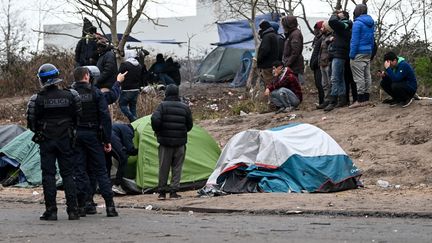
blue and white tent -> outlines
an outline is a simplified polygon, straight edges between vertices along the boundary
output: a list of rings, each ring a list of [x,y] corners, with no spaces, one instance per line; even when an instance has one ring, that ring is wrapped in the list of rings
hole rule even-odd
[[[222,191],[234,193],[249,192],[330,192],[357,188],[360,184],[359,180],[361,173],[349,157],[333,138],[318,127],[308,124],[297,123],[265,130],[249,130],[238,133],[230,139],[223,150],[217,163],[216,168],[207,181],[207,186],[218,185]]]

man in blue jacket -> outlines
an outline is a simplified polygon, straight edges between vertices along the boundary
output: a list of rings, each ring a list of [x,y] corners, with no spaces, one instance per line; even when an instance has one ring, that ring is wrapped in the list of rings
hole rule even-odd
[[[383,78],[380,84],[381,88],[388,94],[391,96],[391,99],[384,100],[383,103],[387,103],[393,106],[400,105],[404,108],[410,105],[417,90],[417,82],[416,77],[414,71],[411,66],[407,63],[403,57],[398,57],[394,52],[389,52],[384,55],[384,65],[385,71],[379,72],[379,76]]]
[[[371,83],[370,63],[372,54],[374,47],[374,21],[371,16],[367,14],[367,6],[364,4],[357,4],[354,13],[354,21],[352,30],[352,34],[349,53],[351,68],[354,80],[356,84],[358,93],[358,100],[348,107],[350,108],[357,108],[369,104],[369,95]]]

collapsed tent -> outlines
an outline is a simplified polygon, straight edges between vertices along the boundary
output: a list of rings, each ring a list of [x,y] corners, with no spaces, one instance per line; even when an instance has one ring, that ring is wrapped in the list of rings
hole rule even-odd
[[[203,82],[221,82],[231,80],[235,77],[237,72],[241,67],[243,58],[242,57],[245,52],[248,51],[253,55],[255,48],[255,44],[252,29],[249,24],[248,20],[240,20],[238,21],[233,21],[217,23],[219,39],[219,42],[212,44],[218,46],[209,54],[208,54],[198,69],[198,81]],[[279,22],[279,16],[272,14],[266,14],[262,15],[256,16],[254,25],[258,27],[260,22],[264,20],[272,22]]]
[[[201,127],[194,125],[192,129],[188,134],[188,140],[185,160],[183,166],[181,180],[181,189],[191,188],[195,188],[203,186],[214,168],[217,160],[220,154],[220,150],[214,139]],[[159,160],[158,159],[158,144],[154,132],[151,127],[151,116],[145,116],[132,123],[135,131],[134,143],[138,150],[138,156],[129,157],[128,165],[129,169],[136,168],[135,172],[129,171],[129,176],[133,175],[137,186],[145,190],[151,190],[157,187],[158,181]]]
[[[32,138],[34,134],[32,131],[28,130],[16,137],[6,145],[0,149],[1,160],[8,163],[18,169],[20,174],[18,182],[23,183],[19,186],[39,186],[42,182],[42,177],[41,173],[40,162],[39,145],[33,142]]]
[[[253,192],[330,192],[358,188],[361,173],[341,147],[324,131],[312,125],[296,123],[263,131],[255,130],[249,130],[241,132],[232,137],[224,148],[214,171],[207,182],[207,187],[218,186],[222,191],[230,193]]]

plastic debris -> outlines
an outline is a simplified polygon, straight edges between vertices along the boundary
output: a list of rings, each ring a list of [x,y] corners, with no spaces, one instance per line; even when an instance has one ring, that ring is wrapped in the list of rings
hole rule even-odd
[[[193,211],[188,211],[188,215],[193,215]]]
[[[383,180],[378,180],[377,183],[377,185],[383,188],[388,188],[390,185],[391,184],[387,181]]]
[[[326,118],[325,116],[321,118],[322,121],[327,120],[327,116]]]
[[[145,207],[145,210],[152,210],[153,208],[153,206],[151,205],[149,205]]]
[[[36,191],[33,191],[32,194],[34,196],[36,196],[40,194]]]
[[[249,115],[247,113],[241,110],[240,112],[240,116],[244,116]]]

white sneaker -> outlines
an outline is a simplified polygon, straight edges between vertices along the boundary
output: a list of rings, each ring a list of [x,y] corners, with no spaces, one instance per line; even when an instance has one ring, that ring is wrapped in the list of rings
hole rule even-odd
[[[124,195],[126,195],[126,193],[121,186],[122,185],[113,185],[112,187],[112,191],[117,194]]]

